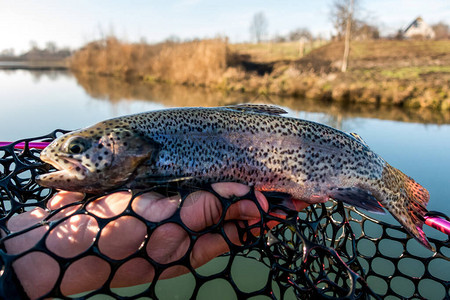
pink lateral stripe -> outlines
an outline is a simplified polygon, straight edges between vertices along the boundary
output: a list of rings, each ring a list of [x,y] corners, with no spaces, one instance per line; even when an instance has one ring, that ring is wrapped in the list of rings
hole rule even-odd
[[[425,224],[434,228],[444,233],[445,234],[450,235],[450,222],[444,219],[437,217],[425,216]]]
[[[43,149],[49,145],[51,143],[47,142],[31,142],[29,143],[28,144],[29,148]],[[22,142],[17,144],[14,147],[18,149],[24,149],[26,143]],[[5,146],[7,146],[11,144],[11,142],[0,142],[0,147]]]
[[[434,228],[444,233],[445,234],[450,235],[450,222],[441,218],[437,217],[425,216],[425,224]],[[28,144],[30,148],[43,149],[49,145],[51,143],[47,142],[31,142]],[[22,142],[15,145],[15,148],[22,149],[25,147],[25,144],[26,143]],[[11,144],[11,142],[1,142],[0,140],[0,147],[7,146]]]

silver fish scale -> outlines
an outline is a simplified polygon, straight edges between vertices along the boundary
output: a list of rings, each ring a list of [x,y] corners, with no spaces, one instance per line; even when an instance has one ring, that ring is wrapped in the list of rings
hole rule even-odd
[[[121,118],[134,130],[159,143],[161,147],[155,161],[140,167],[138,172],[137,182],[153,177],[192,177],[194,182],[235,181],[253,185],[262,190],[275,190],[281,188],[296,198],[311,201],[314,195],[326,197],[329,190],[335,187],[356,186],[366,186],[372,190],[381,178],[385,161],[355,138],[331,127],[312,122],[271,114],[247,111],[239,111],[229,108],[188,108],[152,112]]]

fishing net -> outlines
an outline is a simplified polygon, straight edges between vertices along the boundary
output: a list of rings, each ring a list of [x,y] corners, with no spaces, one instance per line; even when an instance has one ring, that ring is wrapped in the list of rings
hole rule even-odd
[[[33,252],[43,253],[57,263],[60,271],[52,287],[41,298],[88,299],[99,295],[108,299],[133,299],[138,298],[169,299],[173,298],[196,299],[218,298],[229,292],[236,299],[311,299],[324,298],[359,299],[404,298],[427,299],[449,298],[449,238],[445,235],[438,235],[428,238],[436,249],[435,254],[423,248],[399,226],[377,220],[341,203],[333,202],[311,206],[298,213],[280,205],[281,194],[266,194],[270,204],[269,212],[265,212],[259,205],[262,220],[255,224],[240,222],[233,223],[239,235],[239,243],[230,241],[224,226],[232,221],[225,221],[226,210],[234,203],[244,198],[257,202],[254,190],[241,197],[224,198],[209,186],[201,188],[213,194],[221,201],[223,210],[219,221],[201,231],[193,231],[183,221],[179,214],[184,202],[194,190],[167,186],[158,186],[151,190],[171,196],[178,193],[182,199],[176,212],[164,220],[150,221],[135,212],[131,204],[143,191],[135,192],[129,205],[120,215],[109,218],[101,217],[87,208],[96,198],[88,195],[83,200],[55,209],[39,222],[17,231],[11,231],[7,225],[19,215],[37,208],[45,209],[49,201],[56,191],[36,185],[34,179],[37,175],[48,172],[52,168],[39,160],[40,150],[30,148],[28,142],[53,140],[65,131],[57,130],[49,135],[15,142],[25,142],[24,149],[15,149],[13,144],[0,148],[0,228],[2,235],[0,242],[0,296],[5,299],[27,298],[14,271],[15,262]],[[104,254],[100,245],[102,232],[118,217],[130,216],[145,225],[146,234],[141,246],[128,256],[114,259]],[[75,216],[89,216],[98,225],[98,232],[89,247],[69,257],[61,255],[45,243],[51,232]],[[64,294],[61,285],[69,268],[88,256],[100,260],[109,267],[110,273],[95,290],[73,296]],[[152,237],[158,229],[168,224],[176,225],[190,237],[184,254],[171,261],[160,261],[148,254],[148,248],[152,243]],[[121,267],[133,258],[138,258],[145,264],[151,265],[154,271],[154,278],[150,283],[140,285],[133,289],[118,289],[110,287],[115,275]],[[220,234],[230,247],[228,252],[199,268],[191,265],[191,258],[196,243],[205,235],[212,233]],[[45,234],[28,250],[18,253],[7,253],[7,243],[38,228],[46,228]],[[189,274],[173,279],[166,279],[165,272],[178,266],[184,267]],[[57,219],[52,217],[72,207],[75,211]],[[275,220],[280,223],[269,230],[266,225]]]

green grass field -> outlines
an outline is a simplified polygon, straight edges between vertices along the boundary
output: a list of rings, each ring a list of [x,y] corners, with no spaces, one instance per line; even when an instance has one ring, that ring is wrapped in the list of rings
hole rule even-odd
[[[230,44],[229,47],[232,52],[236,52],[243,55],[247,54],[251,56],[251,60],[255,62],[262,62],[269,63],[279,61],[293,61],[302,58],[313,50],[328,43],[327,41],[315,41],[302,44],[299,42],[291,42],[273,43],[271,42],[255,44],[250,43]]]

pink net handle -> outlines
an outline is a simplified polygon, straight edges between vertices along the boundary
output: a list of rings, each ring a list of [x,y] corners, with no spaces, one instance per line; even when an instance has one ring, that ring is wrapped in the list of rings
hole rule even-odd
[[[29,144],[28,142],[28,147],[31,148],[39,149],[43,149],[49,145],[49,142],[30,142]],[[25,143],[23,142],[16,144],[14,147],[18,149],[24,149],[25,147]],[[5,146],[7,146],[11,144],[11,142],[1,142],[0,140],[0,147]]]

